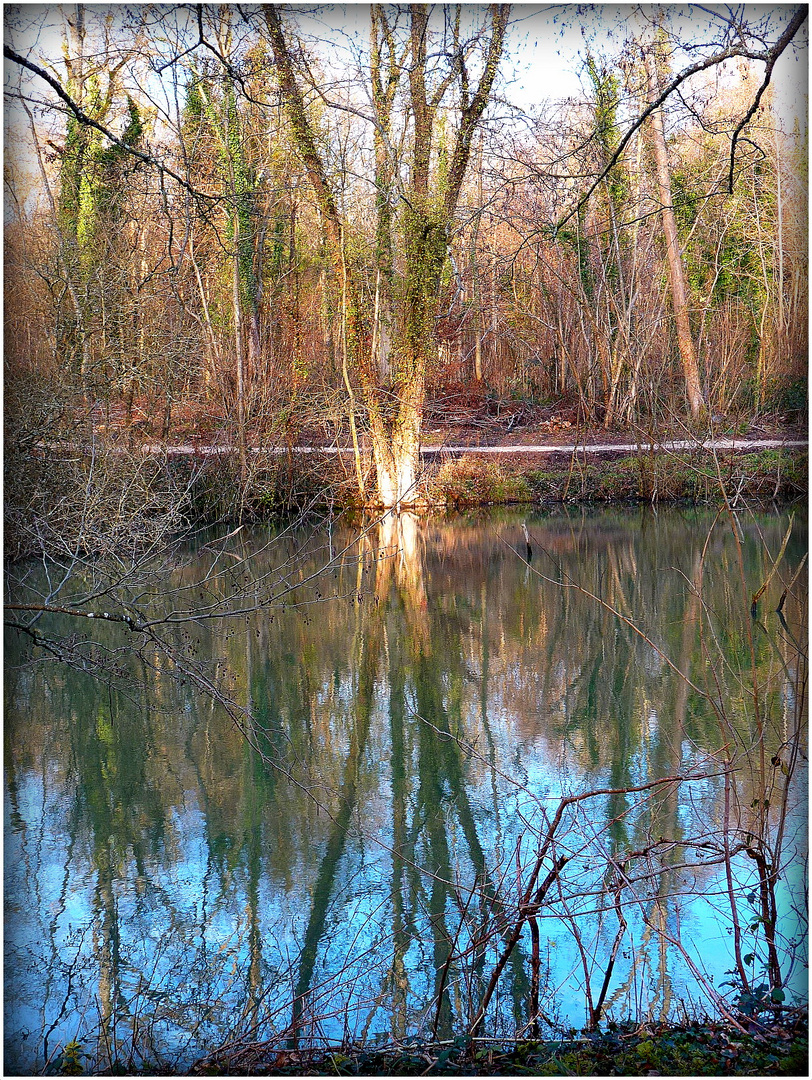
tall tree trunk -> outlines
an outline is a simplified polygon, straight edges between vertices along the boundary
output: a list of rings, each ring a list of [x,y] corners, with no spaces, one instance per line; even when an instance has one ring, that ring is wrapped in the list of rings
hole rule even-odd
[[[240,467],[240,506],[244,496],[247,477],[246,399],[245,390],[245,373],[243,353],[243,341],[240,287],[240,276],[239,215],[234,213],[234,246],[232,290],[234,333],[236,388],[237,432]]]
[[[666,239],[666,250],[669,279],[678,345],[684,373],[688,401],[692,416],[696,418],[702,413],[705,403],[701,388],[697,360],[690,326],[688,304],[682,253],[680,249],[672,200],[671,180],[661,108],[652,112],[650,132],[657,173],[657,180],[664,234]],[[650,100],[656,100],[660,93],[656,56],[652,50],[646,56]]]

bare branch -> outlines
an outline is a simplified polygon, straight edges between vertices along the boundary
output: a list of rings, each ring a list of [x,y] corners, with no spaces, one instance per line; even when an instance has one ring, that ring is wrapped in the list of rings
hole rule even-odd
[[[735,150],[742,130],[754,114],[770,80],[775,63],[791,42],[806,19],[808,11],[806,7],[801,7],[795,14],[783,34],[772,48],[765,50],[755,50],[742,46],[732,46],[690,66],[676,76],[640,114],[627,130],[617,147],[586,192],[573,208],[557,222],[555,227],[557,232],[582,209],[620,160],[635,134],[652,114],[685,82],[698,73],[720,65],[729,59],[739,57],[767,63],[765,77],[750,109],[735,131],[732,137],[730,165],[727,191],[732,194]]]

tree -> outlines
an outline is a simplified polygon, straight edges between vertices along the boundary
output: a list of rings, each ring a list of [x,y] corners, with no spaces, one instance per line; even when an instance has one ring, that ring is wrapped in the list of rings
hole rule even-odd
[[[706,405],[701,387],[697,360],[690,323],[688,298],[683,261],[674,213],[670,170],[661,108],[657,108],[650,115],[650,135],[655,162],[663,228],[666,242],[666,257],[678,347],[684,373],[687,397],[692,417],[698,418]],[[645,55],[650,101],[658,101],[662,92],[656,50],[648,50]]]
[[[255,249],[258,230],[255,190],[256,178],[246,156],[233,81],[227,75],[220,100],[216,98],[212,87],[203,79],[197,78],[190,88],[187,112],[199,111],[206,119],[217,144],[217,156],[223,184],[228,194],[228,245],[230,249],[232,314],[234,339],[237,427],[241,488],[245,486],[247,475],[247,413],[250,394],[247,385],[247,377],[258,368],[260,347],[259,303],[259,283],[256,271]],[[247,336],[243,328],[247,322]]]
[[[277,7],[265,6],[264,17],[292,133],[322,214],[335,273],[347,281],[348,350],[366,408],[377,474],[376,502],[388,508],[415,502],[426,373],[433,350],[433,331],[439,303],[439,288],[458,202],[470,159],[472,141],[491,94],[502,53],[510,5],[494,5],[489,9],[487,25],[462,40],[459,9],[450,28],[452,44],[436,54],[428,49],[432,34],[428,5],[410,5],[403,29],[390,21],[382,8],[373,8],[371,70],[375,130],[378,282],[391,280],[392,231],[396,229],[402,253],[393,294],[391,357],[387,363],[373,356],[368,321],[365,317],[362,268],[346,261],[346,225],[304,95],[305,76]],[[395,91],[402,86],[406,97],[411,139],[406,163],[393,157],[392,146],[388,145]],[[472,90],[468,68],[471,58],[484,39],[484,56],[477,86]],[[437,119],[443,106],[450,112],[444,140]],[[456,110],[444,104],[452,87],[460,94]],[[383,55],[389,60],[385,88],[380,67]]]

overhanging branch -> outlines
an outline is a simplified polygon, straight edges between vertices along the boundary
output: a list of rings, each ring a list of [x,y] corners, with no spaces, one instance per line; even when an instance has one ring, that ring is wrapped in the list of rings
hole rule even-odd
[[[40,66],[18,53],[8,45],[4,43],[4,56],[21,67],[33,73],[43,80],[83,125],[97,130],[111,142],[133,157],[146,163],[168,176],[196,198],[212,202],[219,201],[220,196],[200,191],[175,171],[149,154],[125,143],[106,127],[88,115],[73,99],[56,79]]]
[[[610,172],[618,163],[635,134],[652,114],[685,82],[694,75],[737,57],[764,62],[767,66],[764,78],[751,107],[732,135],[730,164],[726,191],[733,192],[735,153],[740,134],[755,112],[770,81],[775,64],[794,38],[807,17],[807,7],[802,7],[797,10],[784,32],[773,47],[766,50],[755,50],[742,46],[732,46],[690,66],[674,78],[641,113],[628,129],[615,150],[588,189],[572,210],[559,220],[555,228],[557,232],[582,209]]]

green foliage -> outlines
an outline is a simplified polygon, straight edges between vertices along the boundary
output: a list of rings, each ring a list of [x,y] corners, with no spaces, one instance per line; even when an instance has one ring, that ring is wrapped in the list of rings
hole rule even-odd
[[[432,345],[435,321],[434,312],[448,253],[446,225],[441,208],[430,199],[418,201],[404,210],[401,222],[403,235],[405,271],[403,279],[395,290],[400,302],[400,321],[396,360],[398,367],[396,378],[406,384],[412,379],[414,371],[427,361]]]
[[[190,125],[201,125],[204,119],[217,144],[217,157],[221,179],[229,197],[228,233],[232,241],[237,238],[241,303],[248,307],[256,307],[258,291],[255,255],[258,211],[256,203],[257,176],[247,149],[247,141],[238,107],[235,86],[228,80],[219,98],[214,87],[204,79],[198,79],[187,89],[186,112]]]
[[[764,382],[760,388],[756,384],[755,380],[749,380],[742,385],[741,392],[747,408],[752,412],[761,412],[767,414],[808,413],[808,384],[806,379],[797,379],[787,382],[782,379],[771,377]]]
[[[557,233],[557,237],[561,243],[576,255],[578,262],[580,280],[586,298],[591,301],[594,295],[595,283],[594,275],[589,258],[589,251],[585,236],[584,221],[585,212],[583,208],[578,211],[576,228],[564,228]]]
[[[687,233],[693,224],[703,203],[696,186],[695,180],[684,170],[674,169],[671,176],[672,198],[674,213],[679,230]]]
[[[187,85],[182,121],[184,134],[194,133],[203,124],[205,117],[205,108],[198,77],[192,76]]]
[[[271,230],[267,268],[271,280],[277,280],[282,274],[286,251],[286,239],[289,227],[289,218],[281,209],[275,213]]]
[[[87,299],[88,316],[92,316],[96,304],[93,282],[100,274],[103,280],[109,259],[104,257],[118,237],[126,188],[124,171],[129,158],[127,147],[136,146],[143,134],[143,121],[136,103],[127,96],[127,122],[121,137],[124,146],[113,144],[105,146],[101,133],[82,124],[72,115],[67,122],[65,147],[60,166],[60,181],[57,212],[60,229],[68,242],[65,246],[68,272]],[[60,314],[57,326],[57,348],[61,361],[75,361],[80,353],[80,322],[74,309],[70,306]],[[93,119],[104,119],[110,102],[102,99],[97,79],[91,79],[83,89],[85,109]],[[115,308],[115,300],[112,294],[107,299],[108,310]]]
[[[76,1040],[72,1040],[64,1046],[60,1066],[60,1072],[64,1075],[80,1075],[85,1071],[82,1062],[82,1058],[86,1056],[81,1043]]]
[[[127,149],[138,145],[143,135],[144,127],[140,111],[132,98],[127,95],[128,121],[121,136],[122,145],[112,144],[105,148],[100,148],[97,155],[98,173],[98,180],[93,197],[94,204],[90,212],[93,216],[93,221],[90,227],[98,231],[114,229],[120,223],[123,197],[126,193],[124,188],[125,170],[131,159]]]
[[[82,246],[90,238],[93,204],[93,188],[95,181],[95,166],[101,153],[102,137],[100,132],[82,123],[72,113],[67,119],[65,146],[60,167],[59,222],[63,231]],[[68,93],[82,101],[86,113],[94,120],[103,120],[105,109],[96,78],[90,78],[85,86],[79,88],[68,83]]]
[[[595,136],[602,153],[604,162],[609,160],[615,152],[620,141],[618,134],[619,127],[617,114],[620,97],[620,89],[621,85],[619,77],[603,68],[599,69],[594,57],[588,52],[586,60],[587,70],[593,85],[596,100],[594,108]],[[610,170],[606,179],[607,191],[615,210],[621,209],[629,194],[629,183],[626,170],[619,166],[615,166]]]
[[[618,112],[621,84],[619,77],[604,67],[599,67],[591,53],[587,53],[586,64],[595,95],[594,110],[595,139],[601,168],[611,159],[619,146],[619,132]],[[630,195],[630,185],[627,169],[620,162],[609,170],[603,182],[603,190],[607,204],[605,213],[610,225],[599,242],[607,279],[615,287],[620,279],[619,250],[627,244],[626,234],[621,231],[616,245],[613,235],[614,225],[620,223]],[[588,246],[583,242],[578,253],[582,285],[587,296],[591,299],[594,293],[594,277],[587,256]],[[584,224],[582,214],[579,218],[579,226],[582,233]]]
[[[321,1052],[291,1056],[279,1055],[270,1071],[282,1075],[310,1075],[377,1076],[454,1074],[459,1075],[624,1076],[658,1075],[691,1076],[807,1075],[808,1037],[805,1024],[787,1029],[779,1028],[754,1037],[722,1024],[696,1023],[679,1026],[649,1025],[647,1031],[610,1025],[607,1032],[597,1032],[580,1039],[546,1040],[468,1046],[462,1037],[449,1044],[422,1044],[390,1051],[362,1050],[347,1053]]]
[[[105,146],[100,132],[82,124],[73,116],[68,117],[65,150],[61,161],[59,209],[60,227],[77,241],[85,266],[95,261],[98,256],[96,242],[100,232],[111,225],[110,217],[120,205],[123,164],[128,160],[127,148],[136,146],[143,135],[143,121],[137,105],[128,94],[127,99],[128,120],[121,136],[122,145],[112,144]],[[93,78],[85,92],[87,96],[86,110],[92,119],[103,119],[107,106],[102,100],[97,81]]]
[[[689,166],[674,169],[672,176],[672,194],[678,229],[687,241],[684,250],[687,276],[693,293],[716,308],[730,301],[739,301],[753,316],[753,333],[749,350],[753,359],[759,347],[758,322],[769,295],[777,287],[771,258],[763,266],[759,251],[759,230],[773,230],[776,210],[770,163],[765,159],[754,165],[752,175],[741,180],[733,196],[723,201],[709,201],[701,196],[705,186],[696,169]],[[702,227],[696,227],[700,211],[703,215]]]

